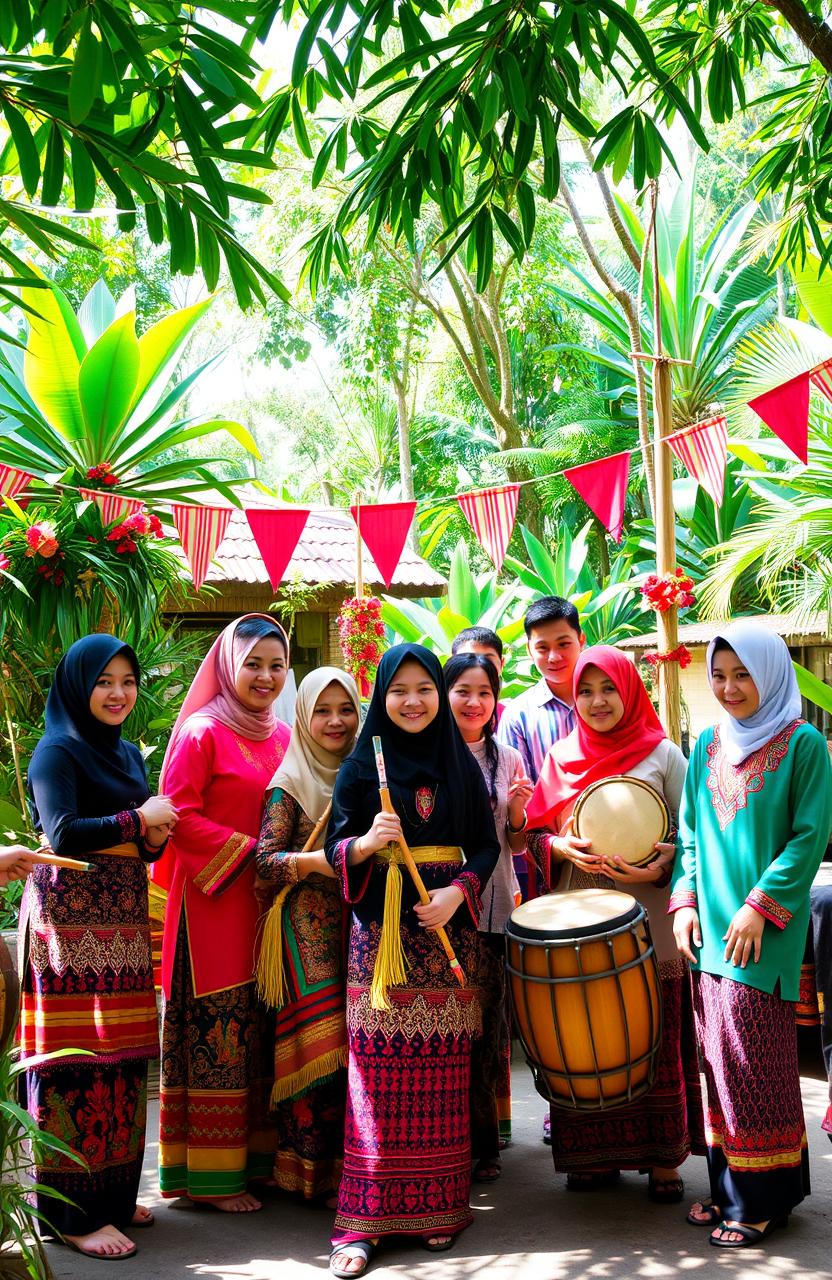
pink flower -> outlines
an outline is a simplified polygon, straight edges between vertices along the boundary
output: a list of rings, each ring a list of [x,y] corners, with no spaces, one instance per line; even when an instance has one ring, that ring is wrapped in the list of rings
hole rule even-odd
[[[59,549],[59,543],[55,533],[54,523],[45,520],[34,524],[28,528],[25,535],[28,549],[24,555],[31,557],[38,554],[47,559],[53,557]]]
[[[0,571],[5,572],[9,570],[11,566],[11,561],[4,553],[0,553]]]

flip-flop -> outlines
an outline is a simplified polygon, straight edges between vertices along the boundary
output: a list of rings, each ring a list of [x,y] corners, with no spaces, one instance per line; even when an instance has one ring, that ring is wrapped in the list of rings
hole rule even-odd
[[[451,1236],[446,1238],[442,1238],[440,1242],[431,1243],[430,1238],[422,1238],[422,1244],[425,1249],[430,1252],[442,1252],[450,1250],[453,1246],[455,1242],[455,1236]],[[441,1235],[441,1233],[437,1233],[437,1237]]]
[[[136,1256],[138,1249],[134,1243],[132,1249],[114,1254],[99,1253],[85,1249],[67,1239],[60,1239],[60,1242],[70,1249],[87,1258],[107,1262],[115,1262],[128,1259]]]
[[[352,1280],[363,1275],[367,1270],[375,1246],[369,1241],[359,1240],[340,1243],[332,1247],[330,1255],[329,1268],[330,1274],[340,1280]],[[337,1254],[350,1253],[363,1257],[363,1265],[357,1269],[346,1270],[335,1265],[333,1261]]]
[[[742,1236],[740,1240],[729,1240],[717,1238],[713,1232],[709,1237],[709,1243],[716,1247],[734,1249],[760,1246],[773,1231],[787,1225],[788,1216],[770,1220],[762,1230],[743,1224],[729,1224],[723,1220],[715,1230],[733,1232]]]
[[[652,1172],[648,1176],[648,1197],[657,1204],[675,1204],[681,1202],[684,1197],[684,1183],[681,1177],[662,1179],[654,1179]]]
[[[722,1211],[712,1202],[703,1202],[699,1201],[694,1203],[686,1216],[686,1221],[691,1225],[697,1227],[717,1227],[722,1220]],[[701,1211],[708,1216],[700,1218],[694,1216],[693,1211],[696,1204],[700,1206]]]

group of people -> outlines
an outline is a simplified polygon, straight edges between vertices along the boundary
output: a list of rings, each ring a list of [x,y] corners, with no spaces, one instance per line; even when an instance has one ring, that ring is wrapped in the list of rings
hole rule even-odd
[[[678,1203],[685,1193],[679,1169],[690,1152],[707,1154],[711,1195],[687,1212],[720,1248],[760,1244],[810,1190],[793,1021],[812,880],[827,845],[832,813],[829,758],[824,738],[805,721],[787,647],[758,622],[731,623],[707,649],[708,673],[722,718],[697,740],[690,763],[666,736],[635,666],[615,647],[587,646],[574,605],[553,596],[533,603],[525,617],[526,638],[540,681],[504,707],[500,702],[501,639],[482,627],[460,633],[445,667],[422,645],[398,645],[385,652],[364,721],[356,684],[342,670],[322,666],[301,681],[292,730],[273,714],[291,662],[288,637],[270,615],[249,615],[227,626],[208,653],[183,703],[165,755],[158,795],[150,796],[141,752],[121,735],[142,678],[132,649],[103,634],[77,641],[61,659],[47,700],[45,730],[28,770],[33,816],[53,852],[90,861],[90,871],[34,865],[16,848],[0,859],[0,876],[28,875],[21,920],[24,955],[21,1031],[29,1109],[43,1130],[67,1144],[43,1156],[36,1181],[66,1198],[38,1194],[38,1208],[63,1240],[91,1257],[121,1259],[136,1251],[132,1233],[154,1221],[137,1200],[144,1144],[148,1062],[159,1053],[145,870],[167,893],[162,962],[160,1192],[235,1213],[255,1212],[269,1186],[335,1210],[330,1271],[341,1278],[363,1274],[383,1236],[410,1236],[431,1251],[446,1250],[471,1222],[470,1181],[495,1181],[510,1137],[510,1021],[504,978],[504,927],[520,898],[590,886],[625,889],[646,907],[659,964],[665,1018],[655,1083],[644,1097],[598,1114],[552,1108],[543,1133],[569,1189],[582,1192],[615,1183],[623,1169],[648,1172],[648,1196],[659,1204]],[[646,867],[630,868],[572,833],[571,810],[588,785],[615,774],[644,779],[664,797],[675,830]],[[409,848],[428,893],[423,902],[402,863],[402,842]],[[436,935],[442,928],[467,981],[461,986]],[[392,805],[380,802],[379,738]],[[38,1057],[56,1049],[75,1051],[53,1062]]]

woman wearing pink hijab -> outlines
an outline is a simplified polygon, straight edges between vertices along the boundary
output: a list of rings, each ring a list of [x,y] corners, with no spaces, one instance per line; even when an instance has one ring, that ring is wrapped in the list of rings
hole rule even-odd
[[[266,788],[283,757],[291,732],[274,714],[274,703],[285,683],[289,659],[288,638],[272,617],[251,613],[225,628],[205,658],[186,697],[171,737],[162,770],[163,786],[180,815],[166,855],[154,866],[153,879],[168,890],[162,957],[162,985],[165,998],[161,1067],[160,1185],[163,1198],[186,1196],[228,1212],[249,1212],[262,1206],[247,1190],[249,1180],[270,1177],[274,1144],[267,1121],[270,1063],[260,1070],[260,1010],[254,988],[257,912],[254,859]]]

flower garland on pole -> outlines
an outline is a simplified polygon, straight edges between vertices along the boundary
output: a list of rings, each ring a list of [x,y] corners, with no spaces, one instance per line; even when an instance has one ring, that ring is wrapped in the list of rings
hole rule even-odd
[[[385,627],[381,617],[381,600],[374,596],[357,596],[345,599],[338,614],[337,625],[345,667],[356,680],[362,698],[368,698],[384,648]]]
[[[646,653],[642,656],[642,661],[655,668],[668,663],[678,663],[681,669],[684,669],[692,663],[692,655],[684,644],[680,644],[677,648],[663,653],[656,651]]]
[[[659,613],[665,613],[675,605],[681,609],[691,607],[696,601],[693,593],[694,581],[680,567],[672,571],[661,575],[649,574],[640,589],[650,608]]]

